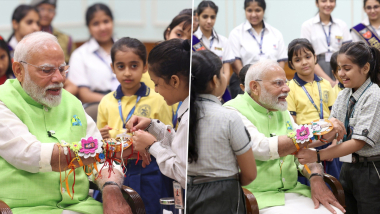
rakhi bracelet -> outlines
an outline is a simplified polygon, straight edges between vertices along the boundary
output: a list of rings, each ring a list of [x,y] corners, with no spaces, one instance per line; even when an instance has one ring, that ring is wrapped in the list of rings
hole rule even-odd
[[[69,151],[68,147],[70,147],[70,144],[67,142],[63,140],[61,140],[60,146],[63,148],[64,152],[64,153],[67,157],[68,153],[68,149]]]
[[[295,132],[289,132],[287,135],[288,138],[292,139],[292,140],[294,144],[297,149],[297,153],[300,149],[300,148],[297,143],[295,137],[296,133],[295,135]]]

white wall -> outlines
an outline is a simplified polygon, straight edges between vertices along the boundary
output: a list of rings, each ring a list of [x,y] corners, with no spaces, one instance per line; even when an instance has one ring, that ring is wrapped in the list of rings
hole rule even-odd
[[[86,41],[89,37],[89,33],[85,23],[85,12],[88,7],[95,3],[101,2],[107,4],[111,9],[114,15],[115,25],[114,33],[116,37],[122,37],[127,36],[137,38],[144,42],[155,42],[163,39],[163,32],[173,18],[183,9],[192,7],[192,0],[58,0],[55,19],[53,21],[53,26],[72,36],[74,41]],[[0,0],[0,35],[7,39],[12,32],[11,23],[12,12],[20,3],[29,4],[32,0]]]
[[[294,39],[299,37],[302,23],[307,20],[315,16],[318,10],[315,4],[315,0],[266,0],[267,6],[264,17],[265,21],[282,32],[286,45]],[[244,5],[244,0],[213,0],[219,9],[215,26],[215,29],[218,33],[227,37],[232,29],[241,23],[245,20]],[[349,28],[361,22],[366,16],[363,10],[363,0],[337,0],[337,5],[331,16],[341,19],[346,22]],[[194,0],[194,9],[202,1],[200,0]]]

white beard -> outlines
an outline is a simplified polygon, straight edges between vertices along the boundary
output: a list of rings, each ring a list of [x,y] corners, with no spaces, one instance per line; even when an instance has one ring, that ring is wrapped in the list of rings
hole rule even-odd
[[[265,107],[269,109],[274,109],[279,111],[283,111],[287,110],[287,102],[285,101],[278,101],[278,98],[282,96],[286,96],[289,94],[287,93],[283,93],[276,97],[275,97],[267,91],[266,90],[264,87],[260,87],[262,88],[261,93],[259,98],[259,102]]]
[[[37,102],[48,107],[55,107],[59,105],[61,101],[61,95],[62,91],[59,95],[51,95],[46,93],[47,90],[51,88],[56,88],[61,87],[61,91],[63,87],[63,83],[57,84],[51,84],[44,88],[39,87],[36,83],[33,82],[26,67],[24,67],[25,69],[25,79],[23,83],[23,88],[26,93],[30,96]]]

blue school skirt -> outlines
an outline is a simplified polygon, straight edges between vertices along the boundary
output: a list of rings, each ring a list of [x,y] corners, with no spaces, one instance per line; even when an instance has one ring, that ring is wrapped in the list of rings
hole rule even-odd
[[[144,203],[145,209],[147,214],[156,214],[161,212],[160,198],[169,197],[174,197],[173,188],[173,179],[167,177],[161,173],[156,161],[155,157],[151,156],[152,162],[145,168],[142,167],[142,160],[139,160],[136,165],[136,160],[129,160],[126,166],[127,170],[123,185],[130,187],[136,191],[141,197]],[[93,196],[96,200],[101,201],[101,194],[99,191],[95,191]]]

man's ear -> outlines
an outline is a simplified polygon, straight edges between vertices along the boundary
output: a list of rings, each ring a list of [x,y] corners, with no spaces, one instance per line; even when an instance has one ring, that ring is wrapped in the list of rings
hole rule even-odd
[[[14,74],[18,80],[19,82],[23,83],[25,76],[25,70],[21,63],[19,62],[13,62],[12,67],[12,71],[13,69]]]
[[[256,81],[251,81],[249,84],[249,86],[251,90],[251,95],[254,94],[252,95],[259,96],[260,94],[261,88],[260,84]]]
[[[178,89],[180,84],[180,80],[178,76],[176,75],[172,75],[170,81],[170,85],[175,88]]]

